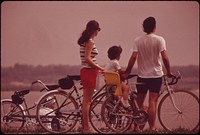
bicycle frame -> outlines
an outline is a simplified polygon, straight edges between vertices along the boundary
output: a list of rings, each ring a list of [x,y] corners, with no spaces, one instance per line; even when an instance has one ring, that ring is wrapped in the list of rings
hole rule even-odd
[[[36,104],[37,105],[41,99],[47,95],[56,91],[62,92],[62,93],[66,94],[66,99],[62,102],[60,106],[58,106],[58,103],[57,106],[59,108],[57,108],[54,110],[46,114],[47,115],[54,112],[56,113],[58,112],[59,114],[59,112],[64,114],[66,113],[70,113],[68,112],[72,113],[69,115],[74,115],[79,117],[80,118],[81,118],[82,115],[81,114],[82,100],[80,99],[84,96],[82,95],[77,91],[83,89],[83,87],[81,87],[78,89],[76,85],[76,82],[70,91],[68,92],[65,90],[52,90],[46,93],[42,96],[39,99]],[[62,108],[63,107],[68,104],[71,104],[69,103],[66,104],[67,100],[70,96],[74,98],[77,104],[79,109],[73,110],[67,110],[67,112],[63,111]],[[107,85],[105,84],[101,89],[97,90],[95,90],[95,92],[92,98],[93,99],[101,93]],[[75,92],[75,96],[73,95]],[[52,115],[51,117],[53,117]],[[78,119],[80,120],[82,119]]]
[[[25,95],[29,93],[27,93],[22,95],[21,96],[22,102],[21,104],[15,103],[14,103],[12,99],[3,99],[1,100],[2,104],[4,102],[9,102],[15,104],[16,106],[10,110],[9,114],[11,115],[6,114],[5,116],[2,116],[6,118],[7,121],[7,118],[11,119],[15,119],[15,117],[17,121],[21,121],[22,123],[22,127],[19,129],[23,128],[24,124],[26,125],[30,124],[35,125],[39,124],[38,123],[36,116],[37,115],[31,115],[30,110],[32,110],[36,108],[37,104],[38,103],[40,99],[36,102],[30,107],[29,108],[26,102]],[[43,84],[40,80],[36,80],[38,81],[33,82],[31,86],[31,88],[33,84],[38,83],[42,84],[44,88],[44,89],[48,90],[48,89],[44,83]],[[20,108],[20,110],[16,112],[15,112],[18,107]],[[23,89],[22,91],[24,91]],[[41,89],[40,91],[42,91]],[[19,119],[20,118],[22,119]]]
[[[12,109],[10,113],[11,113],[11,115],[5,117],[8,117],[12,119],[18,118],[22,118],[23,124],[24,122],[27,126],[28,122],[29,122],[33,124],[34,125],[36,125],[37,124],[36,115],[30,115],[30,110],[34,109],[35,107],[36,109],[36,104],[35,104],[32,106],[28,108],[25,98],[23,96],[23,102],[22,104],[18,104],[18,105],[16,103],[16,107],[19,106],[22,110],[21,110],[17,112],[15,112],[12,114],[12,111],[16,109],[14,108]],[[7,101],[12,102],[12,99],[5,99],[1,100],[1,102]],[[22,111],[23,115],[19,115],[19,113]],[[24,103],[24,107],[23,105]],[[33,119],[35,120],[32,120]]]
[[[42,127],[47,131],[51,133],[64,133],[68,132],[73,129],[77,122],[83,123],[82,122],[82,100],[83,96],[82,92],[78,91],[83,88],[80,82],[80,78],[74,79],[76,77],[72,76],[68,77],[73,80],[75,84],[70,88],[72,89],[65,90],[61,90],[59,89],[50,91],[46,93],[38,100],[36,114],[39,122]],[[96,89],[92,97],[92,102],[95,98],[96,104],[100,100],[96,100],[99,96],[108,94],[107,93],[106,84],[99,89]],[[50,97],[56,101],[54,102],[57,103],[57,107],[54,103],[55,106],[50,109],[46,109],[49,111],[43,111],[42,113],[43,108],[45,110],[46,106],[41,105]],[[47,125],[49,125],[53,124],[51,122],[55,120],[55,119],[59,120],[62,124],[59,124],[63,127],[59,129],[61,130],[55,130]],[[90,108],[90,116],[97,116],[99,115],[96,111],[94,106]]]
[[[166,85],[167,93],[169,93],[171,101],[175,109],[181,114],[182,112],[176,105],[174,100],[173,95],[174,90],[171,88],[170,87],[166,78],[164,77],[163,76],[164,80],[164,85]],[[161,92],[161,94],[162,94],[162,93]]]

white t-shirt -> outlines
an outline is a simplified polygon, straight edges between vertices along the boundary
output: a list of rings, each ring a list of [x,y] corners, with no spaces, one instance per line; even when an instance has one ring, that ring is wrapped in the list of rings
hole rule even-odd
[[[161,59],[161,55],[160,53],[165,50],[166,50],[166,44],[164,38],[160,36],[153,34],[148,34],[150,35],[145,35],[137,37],[134,41],[134,46],[133,44],[132,52],[138,52],[137,65],[138,63],[138,76],[142,77],[143,78],[155,78],[163,76],[163,73]]]
[[[115,59],[114,60],[110,60],[107,64],[104,69],[106,71],[111,71],[115,72],[119,70],[120,68],[121,70],[120,64],[119,66],[119,61]]]

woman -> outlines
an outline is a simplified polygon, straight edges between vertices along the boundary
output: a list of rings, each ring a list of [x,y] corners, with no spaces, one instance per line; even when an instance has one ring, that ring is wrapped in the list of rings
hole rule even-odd
[[[80,47],[81,66],[82,66],[80,73],[81,79],[83,86],[83,98],[82,109],[83,127],[82,132],[85,133],[92,133],[92,131],[89,126],[89,108],[92,98],[93,93],[96,86],[96,78],[99,70],[103,71],[104,69],[96,63],[96,58],[95,58],[98,53],[98,51],[94,43],[94,39],[97,35],[100,30],[98,22],[94,20],[92,20],[87,23],[86,28],[82,33],[81,37],[79,38],[78,43],[80,46]]]

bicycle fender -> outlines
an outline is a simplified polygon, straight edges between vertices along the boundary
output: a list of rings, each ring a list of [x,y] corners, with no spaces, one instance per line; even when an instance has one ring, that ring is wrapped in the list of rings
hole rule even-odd
[[[66,91],[62,90],[58,89],[60,90],[57,89],[56,90],[52,90],[45,93],[35,102],[35,105],[39,105],[38,104],[43,97],[50,93],[57,92],[58,91],[62,93],[68,93]]]
[[[12,102],[12,99],[2,99],[1,102],[5,101],[9,101]],[[19,104],[18,106],[23,110],[24,110],[24,107],[23,106]],[[26,115],[26,113],[27,112],[23,111],[24,115]]]

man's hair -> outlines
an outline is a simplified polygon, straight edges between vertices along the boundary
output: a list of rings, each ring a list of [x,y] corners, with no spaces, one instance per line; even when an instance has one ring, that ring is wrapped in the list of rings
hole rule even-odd
[[[109,48],[107,52],[108,54],[109,59],[112,60],[117,58],[115,57],[117,57],[121,54],[122,50],[121,46],[113,46]]]
[[[143,21],[143,25],[144,31],[145,32],[148,34],[152,32],[153,32],[154,29],[156,25],[156,21],[154,17],[149,17],[147,18]]]

